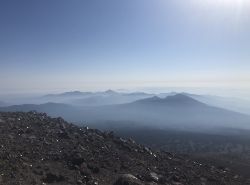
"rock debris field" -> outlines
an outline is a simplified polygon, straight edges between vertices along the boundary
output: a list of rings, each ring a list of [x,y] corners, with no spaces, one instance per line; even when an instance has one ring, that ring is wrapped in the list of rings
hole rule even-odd
[[[152,151],[151,149],[136,143],[131,139],[124,139],[116,136],[111,132],[107,133],[85,127],[81,127],[68,123],[61,118],[52,118],[43,113],[31,112],[26,113],[18,112],[11,113],[5,112],[0,112],[0,184],[5,185],[99,185],[184,185],[241,185],[250,184],[247,180],[232,172],[226,168],[218,168],[190,160],[185,156],[180,156],[161,151]]]

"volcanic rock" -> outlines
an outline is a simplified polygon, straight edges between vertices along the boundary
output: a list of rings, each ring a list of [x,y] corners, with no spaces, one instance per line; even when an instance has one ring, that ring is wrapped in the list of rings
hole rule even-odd
[[[134,176],[130,174],[125,174],[120,177],[118,179],[113,185],[143,185],[141,181]]]
[[[52,118],[42,113],[33,112],[23,113],[24,112],[4,113],[0,113],[0,185],[46,185],[44,184],[58,185],[158,185],[162,184],[167,185],[179,184],[180,185],[199,185],[203,184],[212,185],[244,185],[249,184],[246,179],[225,168],[218,168],[204,164],[202,164],[193,161],[186,156],[180,156],[162,151],[154,151],[131,140],[118,137],[113,133],[104,133],[98,130],[85,127],[81,127],[68,123],[60,118]]]

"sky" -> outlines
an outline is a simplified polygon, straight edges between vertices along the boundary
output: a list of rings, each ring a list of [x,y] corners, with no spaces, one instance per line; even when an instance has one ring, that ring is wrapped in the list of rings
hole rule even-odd
[[[244,0],[118,0],[12,0],[0,0],[0,94],[21,93],[56,92],[74,90],[135,89],[176,89],[197,91],[203,89],[205,93],[235,92],[243,94],[250,94],[250,0]]]

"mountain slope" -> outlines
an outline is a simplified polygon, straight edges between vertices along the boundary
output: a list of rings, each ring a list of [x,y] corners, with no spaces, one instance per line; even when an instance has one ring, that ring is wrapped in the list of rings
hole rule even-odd
[[[250,103],[249,99],[234,98],[226,97],[215,96],[207,95],[198,95],[186,94],[189,96],[199,101],[213,106],[220,107],[225,109],[229,109],[235,111],[250,115]]]
[[[25,112],[33,111],[44,112],[54,117],[59,117],[60,115],[64,115],[62,116],[68,119],[66,120],[70,120],[74,121],[75,119],[80,120],[82,110],[76,107],[70,105],[59,103],[46,103],[44,104],[37,104],[39,105],[34,104],[30,104],[16,105],[5,107],[0,107],[0,111],[4,111],[5,112],[9,111],[10,112],[14,112],[18,111]]]
[[[93,112],[96,112],[96,116],[99,120],[128,121],[141,122],[145,123],[149,126],[153,124],[154,127],[167,128],[169,127],[181,129],[192,129],[197,130],[201,129],[205,130],[208,129],[228,127],[237,128],[250,128],[250,117],[246,115],[220,108],[209,106],[185,95],[178,94],[173,96],[169,96],[163,99],[156,97],[149,98],[137,101],[132,103],[120,105],[100,107],[99,109],[92,109]],[[91,118],[86,115],[85,116],[89,121],[93,121],[96,118]]]
[[[84,127],[78,127],[68,123],[59,118],[51,118],[43,114],[39,114],[35,112],[23,113],[0,113],[0,141],[1,145],[0,156],[0,167],[1,173],[0,184],[10,185],[17,184],[29,184],[80,185],[121,185],[180,184],[184,185],[217,184],[225,185],[230,184],[238,185],[243,184],[250,184],[247,180],[233,173],[226,169],[219,169],[205,164],[201,164],[184,157],[176,156],[166,152],[161,152],[153,151],[146,147],[137,144],[132,140],[128,140],[117,137],[110,133],[104,133]]]

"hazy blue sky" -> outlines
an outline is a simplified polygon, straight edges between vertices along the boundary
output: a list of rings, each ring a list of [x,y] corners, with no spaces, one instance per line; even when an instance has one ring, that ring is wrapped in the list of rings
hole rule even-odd
[[[136,0],[16,0],[0,0],[0,85],[1,93],[34,92],[46,92],[70,90],[98,90],[103,89],[165,87],[187,87],[249,89],[250,79],[250,5],[249,0]]]

